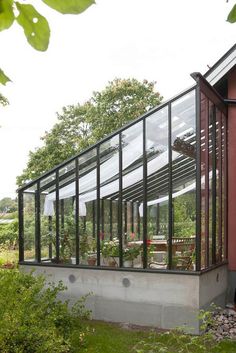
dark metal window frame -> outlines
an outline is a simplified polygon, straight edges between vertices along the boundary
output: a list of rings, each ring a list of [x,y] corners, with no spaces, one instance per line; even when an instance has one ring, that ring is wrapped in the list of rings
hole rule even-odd
[[[193,274],[199,273],[217,265],[216,260],[216,250],[215,233],[213,238],[212,251],[213,266],[209,266],[209,253],[207,256],[207,265],[204,270],[201,265],[201,206],[201,128],[200,124],[201,104],[201,91],[205,94],[221,112],[221,116],[228,114],[223,100],[205,79],[199,74],[193,74],[192,77],[196,80],[197,84],[169,101],[148,112],[139,118],[133,121],[76,156],[67,160],[35,180],[25,185],[18,190],[19,195],[18,199],[19,211],[19,263],[24,264],[31,264],[51,266],[73,267],[93,269],[111,270],[111,268],[101,266],[100,255],[101,246],[100,242],[101,236],[101,225],[103,231],[104,213],[104,203],[101,208],[100,199],[100,145],[114,136],[119,136],[119,180],[118,203],[118,218],[119,256],[119,267],[114,270],[133,271],[162,272]],[[195,246],[196,252],[196,271],[190,271],[186,270],[182,271],[172,269],[172,247],[173,225],[172,186],[172,157],[171,140],[172,126],[171,104],[195,89],[196,127],[196,242]],[[146,118],[165,107],[168,108],[168,177],[166,186],[168,190],[168,260],[167,269],[147,269],[147,262],[147,175],[146,130]],[[143,124],[143,154],[142,158],[143,174],[143,182],[138,184],[138,188],[142,191],[143,213],[143,268],[123,268],[123,246],[122,242],[123,232],[123,209],[127,209],[123,199],[124,192],[123,187],[122,154],[122,132],[128,128],[140,122]],[[96,191],[97,201],[93,202],[93,211],[96,207],[96,228],[97,250],[97,266],[91,266],[81,265],[79,255],[80,242],[79,235],[79,158],[91,150],[96,150],[96,180],[97,186]],[[59,192],[60,182],[69,176],[73,176],[69,183],[74,180],[76,193],[75,197],[76,255],[76,265],[63,264],[59,264],[60,252],[60,207]],[[56,258],[57,264],[53,263],[41,263],[40,234],[40,193],[55,184],[54,190],[56,194],[55,210],[56,218]],[[36,184],[37,186],[35,193],[35,262],[24,261],[24,193]],[[213,164],[213,199],[212,218],[213,224],[216,220],[216,196],[214,190],[216,191],[216,182],[215,177],[216,163]],[[225,199],[221,201],[225,204],[224,211],[226,214],[227,186],[227,162],[225,158],[224,167],[224,184]],[[60,176],[58,171],[72,161],[75,161],[75,168]],[[227,136],[226,121],[224,121],[224,157],[227,158]],[[51,180],[45,185],[41,186],[40,182],[48,176],[55,174],[55,180]],[[110,200],[110,208],[111,212],[110,219],[110,239],[112,239],[112,197]],[[134,227],[134,209],[135,205],[132,201],[131,213],[132,221],[132,230]],[[224,222],[225,232],[224,240],[226,243],[227,237],[227,221]],[[216,151],[216,134],[213,133],[214,143],[213,150]],[[140,233],[140,218],[138,214],[138,228]],[[66,186],[68,181],[60,186]],[[213,158],[215,161],[215,151]],[[53,252],[49,250],[49,255]],[[206,167],[209,168],[209,162]],[[215,224],[212,225],[214,230]]]

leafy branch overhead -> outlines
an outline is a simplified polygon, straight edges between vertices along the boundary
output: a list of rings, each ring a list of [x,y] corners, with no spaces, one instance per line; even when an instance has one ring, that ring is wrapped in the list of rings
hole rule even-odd
[[[50,38],[50,28],[47,19],[38,12],[32,4],[24,4],[17,1],[9,0],[0,0],[0,31],[2,31],[10,28],[15,21],[22,27],[28,43],[35,49],[41,51],[46,51],[48,47]],[[51,8],[63,14],[79,14],[86,10],[90,6],[96,2],[93,0],[42,0],[42,2]],[[0,68],[0,83],[4,85],[10,80]]]
[[[236,21],[236,3],[231,10],[227,18],[227,21],[231,23],[235,23]]]

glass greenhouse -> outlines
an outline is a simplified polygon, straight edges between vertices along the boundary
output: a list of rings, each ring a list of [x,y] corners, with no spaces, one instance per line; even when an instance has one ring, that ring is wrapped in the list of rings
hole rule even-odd
[[[159,272],[170,272],[184,271],[191,274],[209,269],[222,263],[227,259],[227,224],[226,220],[227,208],[227,161],[226,110],[225,103],[212,86],[199,74],[194,74],[196,85],[173,99],[159,106],[72,158],[19,189],[19,228],[20,264],[31,264],[43,266],[63,266],[93,269]]]

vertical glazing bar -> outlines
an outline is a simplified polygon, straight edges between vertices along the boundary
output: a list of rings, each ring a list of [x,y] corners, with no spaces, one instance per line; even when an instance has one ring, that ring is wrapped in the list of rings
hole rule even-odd
[[[77,266],[80,262],[80,240],[79,231],[80,233],[79,224],[79,161],[77,157],[75,160],[75,228],[76,246],[76,264]]]
[[[173,227],[173,212],[172,191],[172,134],[171,113],[171,105],[169,102],[168,107],[168,159],[169,171],[168,169],[169,176],[168,185],[169,183],[168,204],[168,240],[167,238],[168,246],[168,261],[167,268],[170,269],[172,268],[172,247]]]
[[[160,203],[156,204],[156,235],[158,235],[160,230],[160,209],[159,204]],[[159,198],[158,196],[157,198]]]
[[[140,236],[141,231],[140,230],[140,220],[139,207],[139,203],[135,204],[137,205],[137,227],[138,239],[140,240],[141,237]]]
[[[109,205],[110,203],[110,240],[112,240],[113,236],[113,208],[112,201],[111,199]]]
[[[212,264],[216,264],[216,108],[214,104],[212,111]]]
[[[65,226],[64,222],[65,224],[64,219],[65,221],[64,214],[64,199],[60,200],[60,207],[61,223],[61,237],[64,238],[64,224]]]
[[[224,116],[224,202],[224,235],[225,256],[227,260],[228,258],[228,218],[227,220],[228,214],[228,120],[226,116]]]
[[[196,101],[195,99],[196,105],[196,246],[195,244],[196,250],[196,270],[199,271],[201,270],[201,124],[200,122],[201,116],[200,117],[201,112],[201,106],[200,91],[199,82],[198,82],[195,93],[196,93]]]
[[[56,212],[56,262],[58,263],[60,259],[60,227],[59,210],[59,170],[56,170],[56,208],[55,206]]]
[[[52,216],[48,216],[48,227],[49,243],[49,259],[52,259]]]
[[[143,119],[143,268],[147,268],[147,261],[148,263],[147,254],[147,205],[147,162],[146,143],[146,119]]]
[[[93,231],[92,232],[94,240],[95,238],[95,230],[96,226],[95,228],[96,221],[95,212],[96,212],[95,207],[95,202],[93,199],[92,204],[92,218],[93,222],[92,227]]]
[[[209,266],[209,101],[207,98],[206,100],[205,129],[205,196],[204,194],[205,200],[205,253],[205,262],[207,269]]]
[[[126,245],[127,241],[127,203],[125,200],[124,205],[124,235],[125,239],[124,240]]]
[[[134,233],[134,204],[135,203],[131,202],[131,233]]]
[[[19,226],[19,262],[23,262],[24,260],[24,211],[23,206],[24,208],[23,201],[23,193],[21,192],[19,192],[18,197],[18,208]]]
[[[40,183],[38,180],[37,185],[37,189],[35,193],[35,235],[36,259],[37,263],[40,263],[41,261],[41,229],[40,225],[41,221],[40,204]]]
[[[103,235],[102,237],[104,238],[104,226],[105,220],[104,205],[104,199],[102,199],[101,202],[101,222],[102,220],[101,225],[101,231]]]
[[[219,221],[218,234],[218,240],[219,258],[217,262],[221,262],[222,260],[222,112],[219,116],[218,114],[219,119],[217,119],[218,121],[218,132],[217,136],[218,154],[218,169],[219,167],[218,176],[218,197],[219,203],[218,210],[218,214],[217,216]]]
[[[122,170],[123,166],[122,159],[122,135],[120,132],[119,137],[119,190],[118,209],[118,227],[119,247],[119,264],[121,268],[123,265],[123,226],[122,207],[122,199],[123,179],[123,175]]]
[[[96,150],[97,152],[97,205],[96,203],[97,208],[97,212],[96,216],[97,220],[97,266],[100,266],[100,145],[98,145]]]

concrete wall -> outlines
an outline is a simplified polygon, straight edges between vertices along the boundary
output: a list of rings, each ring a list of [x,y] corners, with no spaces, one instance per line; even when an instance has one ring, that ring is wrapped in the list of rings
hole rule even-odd
[[[216,304],[223,307],[225,306],[226,302],[228,283],[228,270],[226,264],[213,270],[207,272],[203,274],[199,277],[200,282],[199,285],[199,308],[206,308],[212,303]]]
[[[34,269],[36,274],[43,273],[52,281],[56,283],[61,279],[68,289],[62,296],[63,299],[68,299],[76,300],[81,296],[93,292],[88,301],[88,306],[92,311],[93,318],[106,321],[121,322],[125,322],[140,325],[154,326],[162,328],[172,328],[180,326],[192,328],[195,333],[199,333],[199,323],[197,317],[199,309],[209,303],[211,303],[213,298],[221,296],[225,294],[227,281],[225,279],[226,268],[223,267],[200,276],[164,273],[152,273],[100,270],[92,270],[72,268],[64,268],[32,266],[25,266],[21,265],[21,269],[25,271],[30,271]],[[217,272],[219,280],[216,280]],[[211,286],[207,290],[207,284]]]

